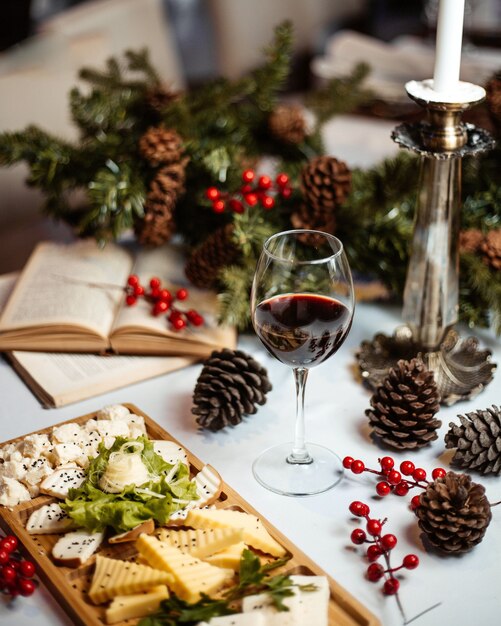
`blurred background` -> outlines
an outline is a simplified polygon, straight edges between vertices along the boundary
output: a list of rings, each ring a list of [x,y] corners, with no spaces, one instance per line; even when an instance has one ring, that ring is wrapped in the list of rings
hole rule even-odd
[[[433,72],[434,46],[438,0],[215,0],[1,0],[0,9],[0,132],[20,130],[30,124],[37,124],[59,136],[75,139],[75,130],[68,117],[68,92],[77,82],[78,70],[83,66],[102,66],[106,59],[129,48],[136,49],[147,46],[154,64],[164,81],[174,89],[194,87],[221,74],[234,79],[262,62],[262,49],[271,40],[274,27],[286,18],[293,22],[295,34],[293,71],[287,89],[292,95],[300,94],[330,78],[349,74],[357,62],[364,61],[372,67],[367,85],[379,96],[378,106],[370,113],[395,119],[406,115],[410,104],[403,87],[406,80],[429,78]],[[37,240],[45,238],[62,238],[69,236],[64,226],[46,220],[38,212],[41,201],[39,192],[25,186],[26,169],[21,165],[9,169],[0,168],[0,267],[4,272],[20,266]],[[466,0],[462,79],[482,84],[501,67],[501,0]],[[390,124],[383,129],[385,139],[389,134]]]

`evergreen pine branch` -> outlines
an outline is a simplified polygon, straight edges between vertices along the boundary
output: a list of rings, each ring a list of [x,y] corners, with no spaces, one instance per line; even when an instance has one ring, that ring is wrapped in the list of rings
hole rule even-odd
[[[492,315],[492,324],[496,334],[501,334],[501,273],[492,271],[477,254],[464,254],[461,258],[460,311],[462,320],[471,325],[487,326],[489,322],[489,311]]]
[[[219,307],[219,322],[235,326],[238,330],[243,331],[248,328],[250,321],[250,317],[249,296],[255,267],[255,262],[253,266],[249,264],[244,266],[236,265],[224,267],[219,274],[218,278],[222,287],[218,295]]]
[[[147,47],[137,51],[129,49],[130,50],[126,50],[125,55],[128,61],[128,66],[129,70],[143,73],[150,85],[159,85],[161,82],[159,75],[151,63]]]

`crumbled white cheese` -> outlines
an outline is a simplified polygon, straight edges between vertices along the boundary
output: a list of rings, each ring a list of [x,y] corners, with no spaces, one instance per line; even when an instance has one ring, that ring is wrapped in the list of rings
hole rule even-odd
[[[0,476],[10,478],[17,480],[22,480],[28,471],[28,467],[32,459],[22,457],[18,460],[18,459],[6,461],[0,465]]]
[[[125,417],[131,413],[128,408],[122,405],[118,404],[112,404],[104,407],[98,412],[97,416],[98,420],[112,420],[119,419]]]
[[[69,442],[71,443],[59,443],[54,446],[51,459],[55,466],[65,465],[71,462],[79,463],[83,455],[82,449],[78,444]]]
[[[15,479],[4,476],[0,477],[0,504],[9,507],[15,506],[25,501],[29,501],[31,498],[29,491],[25,486]]]
[[[18,445],[18,450],[26,457],[30,457],[34,459],[38,459],[43,454],[50,452],[53,446],[49,440],[48,436],[45,434],[34,434],[24,437],[23,439]]]
[[[59,443],[79,443],[84,435],[84,430],[79,424],[75,423],[67,423],[53,429],[52,434],[52,438],[54,442]]]

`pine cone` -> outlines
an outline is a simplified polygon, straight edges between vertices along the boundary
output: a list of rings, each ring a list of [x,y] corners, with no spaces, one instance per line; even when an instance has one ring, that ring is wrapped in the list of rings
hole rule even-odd
[[[169,129],[160,126],[158,127],[151,127],[143,134],[139,140],[139,150],[141,155],[151,166],[156,167],[163,164],[175,163],[181,161],[183,152],[182,139],[175,130]]]
[[[501,74],[497,74],[487,82],[485,86],[486,92],[486,102],[489,113],[499,135],[501,132]]]
[[[209,235],[206,240],[193,250],[189,258],[185,267],[185,274],[192,284],[198,287],[205,288],[216,287],[218,280],[218,273],[224,266],[229,265],[235,262],[239,255],[239,250],[232,240],[233,226],[229,224],[218,229]]]
[[[306,205],[302,205],[299,210],[291,214],[290,218],[293,228],[298,229],[316,230],[332,234],[334,234],[336,224],[334,215],[325,215],[321,217],[323,219],[317,218],[310,213]],[[298,237],[303,243],[312,246],[314,246],[321,243],[321,237],[317,235],[308,233]]]
[[[319,216],[332,213],[335,208],[345,200],[351,189],[351,172],[345,163],[329,156],[320,156],[311,160],[303,169],[301,174],[302,180],[301,189],[306,203],[314,215]]]
[[[459,247],[460,253],[476,253],[479,249],[484,240],[484,236],[481,230],[475,229],[468,229],[460,232]]]
[[[168,241],[172,236],[175,230],[175,224],[173,216],[173,211],[176,199],[176,194],[172,191],[169,193],[162,193],[158,194],[151,191],[148,195],[144,207],[144,218],[135,223],[135,230],[137,238],[141,245],[158,246]]]
[[[146,103],[150,109],[158,113],[162,113],[165,108],[175,101],[179,99],[179,92],[171,91],[160,85],[155,85],[146,92],[145,97]]]
[[[307,133],[306,121],[302,109],[299,105],[290,105],[284,104],[276,107],[269,117],[268,124],[270,131],[276,138],[284,142],[292,144],[298,144],[304,141]]]
[[[441,426],[441,420],[433,419],[439,408],[439,394],[432,372],[428,371],[423,362],[416,358],[409,361],[399,360],[395,368],[390,369],[388,376],[376,390],[371,399],[372,408],[365,411],[373,430],[373,435],[391,447],[398,449],[411,449],[423,447],[438,437],[436,430]]]
[[[449,423],[449,430],[445,436],[445,442],[446,448],[456,448],[452,461],[456,466],[478,471],[484,474],[491,474],[499,475],[501,471],[501,410],[493,404],[492,408],[467,413],[466,416],[459,415],[460,425]]]
[[[224,349],[220,351],[214,351],[205,362],[196,384],[193,397],[194,407],[191,412],[199,417],[195,418],[199,425],[212,431],[217,431],[229,425],[235,425],[241,422],[244,415],[254,414],[257,410],[257,405],[263,405],[266,401],[266,393],[272,389],[265,369],[250,356],[239,350]]]
[[[159,195],[173,192],[177,195],[184,193],[184,187],[186,166],[189,160],[187,157],[178,162],[166,165],[158,170],[150,185],[150,188],[152,192]]]
[[[467,552],[482,541],[492,516],[491,509],[483,486],[472,482],[468,475],[448,472],[443,478],[439,478],[432,482],[420,496],[420,505],[414,510],[419,520],[419,525],[433,546],[444,552],[457,554]]]
[[[480,247],[483,254],[483,258],[485,263],[495,270],[501,270],[501,229],[493,229],[487,233],[483,242]]]

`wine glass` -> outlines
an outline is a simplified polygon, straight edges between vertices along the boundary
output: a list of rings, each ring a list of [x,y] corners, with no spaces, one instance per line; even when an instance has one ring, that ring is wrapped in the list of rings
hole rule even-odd
[[[318,444],[305,443],[304,402],[305,386],[310,368],[319,365],[335,353],[343,343],[350,329],[354,311],[354,294],[350,268],[341,242],[335,237],[324,232],[298,229],[274,234],[264,243],[254,276],[251,294],[251,310],[253,326],[258,337],[272,355],[293,369],[296,391],[296,414],[294,442],[276,445],[266,450],[253,462],[253,474],[261,485],[279,494],[295,496],[317,494],[334,487],[342,478],[343,468],[340,458],[332,451]]]

